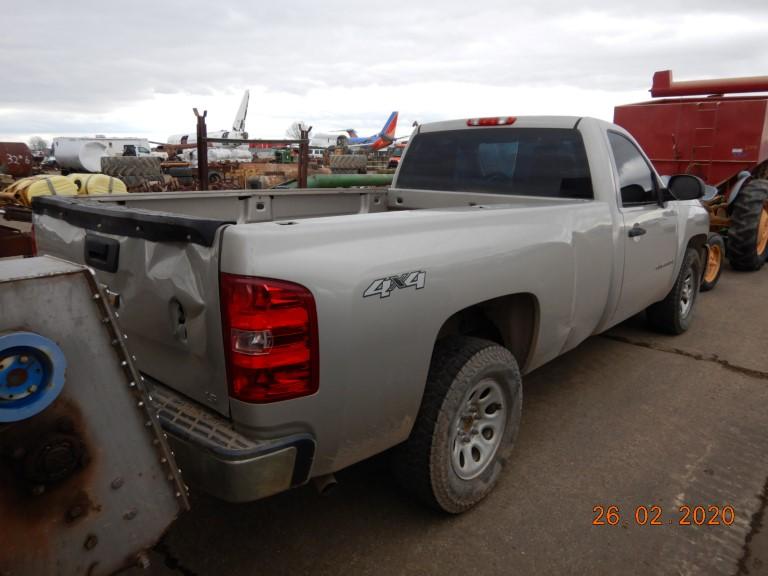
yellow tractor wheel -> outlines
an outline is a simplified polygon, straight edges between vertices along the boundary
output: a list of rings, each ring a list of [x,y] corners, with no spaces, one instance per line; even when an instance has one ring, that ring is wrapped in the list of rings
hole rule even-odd
[[[723,266],[725,251],[725,245],[722,237],[716,233],[710,233],[708,237],[706,246],[707,252],[703,274],[700,287],[701,291],[708,291],[713,289],[719,280]]]

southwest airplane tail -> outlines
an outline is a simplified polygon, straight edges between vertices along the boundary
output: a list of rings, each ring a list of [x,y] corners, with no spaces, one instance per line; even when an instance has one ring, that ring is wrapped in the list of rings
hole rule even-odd
[[[349,146],[355,148],[363,148],[370,151],[375,151],[386,147],[395,141],[395,135],[398,116],[398,112],[394,111],[390,115],[380,132],[368,137],[362,138],[357,138],[353,137],[349,138]]]
[[[395,135],[398,117],[398,111],[393,111],[387,120],[379,136],[394,141]]]

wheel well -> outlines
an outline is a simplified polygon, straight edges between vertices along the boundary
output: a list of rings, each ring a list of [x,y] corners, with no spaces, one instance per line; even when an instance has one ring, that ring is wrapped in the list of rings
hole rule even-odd
[[[706,234],[698,234],[689,239],[686,249],[691,248],[695,250],[699,255],[702,261],[702,264],[706,262],[706,258],[707,256],[706,252],[707,236]]]
[[[438,333],[437,340],[450,336],[459,335],[473,336],[490,340],[506,347],[514,356],[523,373],[530,357],[538,326],[538,301],[534,295],[527,293],[521,293],[499,297],[469,306],[455,313],[445,321]]]

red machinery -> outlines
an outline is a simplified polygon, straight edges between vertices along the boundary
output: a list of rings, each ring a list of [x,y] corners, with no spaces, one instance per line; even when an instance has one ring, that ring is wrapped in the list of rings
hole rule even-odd
[[[29,148],[26,143],[12,142],[0,142],[0,173],[4,173],[19,178],[29,176],[32,172],[35,165],[34,159]]]
[[[671,70],[654,73],[651,96],[665,99],[618,106],[614,109],[614,122],[628,130],[639,142],[661,174],[687,173],[697,175],[709,184],[718,187],[719,194],[707,203],[711,216],[712,232],[727,235],[727,253],[732,266],[737,269],[754,270],[760,268],[768,255],[768,136],[768,94],[729,96],[725,95],[768,91],[768,76],[681,82],[673,81]],[[710,250],[710,258],[722,246],[720,241],[717,250]]]

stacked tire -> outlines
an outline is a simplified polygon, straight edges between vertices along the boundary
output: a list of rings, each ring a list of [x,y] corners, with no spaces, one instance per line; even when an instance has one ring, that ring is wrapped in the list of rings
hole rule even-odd
[[[330,168],[334,174],[361,174],[366,172],[367,162],[367,157],[363,154],[345,154],[341,155],[334,155],[330,156]]]
[[[101,159],[102,173],[119,179],[123,181],[129,189],[134,189],[139,188],[148,182],[163,181],[163,176],[160,158],[147,156],[141,157],[124,157],[105,157]]]

